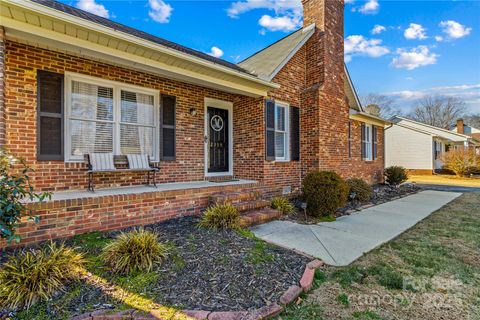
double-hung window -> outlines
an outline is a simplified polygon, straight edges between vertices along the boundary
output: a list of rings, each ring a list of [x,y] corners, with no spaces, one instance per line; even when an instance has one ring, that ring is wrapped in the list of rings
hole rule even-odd
[[[289,161],[289,105],[277,102],[275,104],[275,160],[282,161]]]
[[[362,151],[363,156],[363,160],[370,161],[374,160],[373,159],[373,142],[372,135],[373,137],[372,130],[372,125],[368,124],[363,124],[362,127],[362,145],[363,153]]]
[[[156,92],[152,90],[134,87],[84,76],[68,75],[66,79],[66,145],[65,152],[67,161],[83,161],[85,154],[94,153],[112,153],[117,155],[126,154],[148,154],[152,160],[158,160],[159,123],[158,119],[157,96]]]

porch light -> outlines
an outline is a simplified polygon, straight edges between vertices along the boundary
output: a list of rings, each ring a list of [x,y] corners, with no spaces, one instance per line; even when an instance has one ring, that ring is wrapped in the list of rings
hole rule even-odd
[[[189,115],[196,116],[197,114],[197,110],[194,108],[190,108],[189,113],[191,114]]]

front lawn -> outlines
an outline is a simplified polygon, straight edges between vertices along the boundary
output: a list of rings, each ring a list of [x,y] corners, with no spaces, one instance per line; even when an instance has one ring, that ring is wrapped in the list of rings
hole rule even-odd
[[[471,193],[463,195],[433,214],[425,220],[393,241],[371,252],[348,267],[327,267],[323,269],[325,280],[316,290],[301,299],[301,303],[289,308],[278,317],[278,319],[300,319],[304,320],[337,319],[480,319],[480,193]]]
[[[453,175],[446,175],[436,174],[434,175],[409,175],[409,182],[419,184],[426,184],[449,185],[456,186],[473,187],[480,187],[480,177],[469,178],[471,177],[461,177]]]
[[[282,293],[293,284],[297,284],[303,273],[306,264],[310,259],[287,250],[269,245],[257,239],[249,231],[234,231],[230,230],[218,231],[199,227],[197,217],[184,217],[151,225],[144,228],[157,234],[161,242],[167,245],[167,257],[165,262],[159,265],[150,272],[137,272],[127,275],[115,274],[101,256],[102,248],[114,239],[118,232],[103,233],[96,232],[78,236],[66,241],[66,246],[84,254],[87,262],[85,273],[80,281],[72,282],[65,290],[50,301],[35,304],[28,310],[14,312],[12,319],[69,319],[73,316],[98,309],[120,310],[127,309],[136,309],[148,312],[153,309],[161,309],[173,313],[180,309],[219,311],[232,310],[249,310],[259,308],[271,302],[277,301]],[[3,315],[0,309],[0,320]]]

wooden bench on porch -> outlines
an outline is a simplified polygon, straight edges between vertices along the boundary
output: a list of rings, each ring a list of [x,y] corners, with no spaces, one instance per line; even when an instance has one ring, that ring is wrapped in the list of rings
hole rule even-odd
[[[120,155],[114,155],[110,153],[93,153],[85,155],[85,160],[88,167],[88,185],[87,190],[94,192],[93,175],[96,173],[129,172],[147,172],[147,185],[150,185],[151,175],[153,179],[153,186],[156,187],[156,173],[161,169],[152,162],[151,162],[149,156],[144,154]],[[118,166],[122,166],[121,168],[117,168]]]

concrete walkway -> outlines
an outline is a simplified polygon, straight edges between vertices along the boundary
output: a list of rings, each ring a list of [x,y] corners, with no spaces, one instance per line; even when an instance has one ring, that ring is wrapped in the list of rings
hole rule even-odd
[[[338,266],[348,265],[360,257],[365,253],[394,238],[454,199],[461,195],[461,193],[447,192],[429,190],[363,210],[349,216],[340,217],[335,222],[327,222],[311,225],[304,225],[286,221],[275,221],[250,228],[256,236],[268,242],[299,251],[321,259],[328,264]]]

